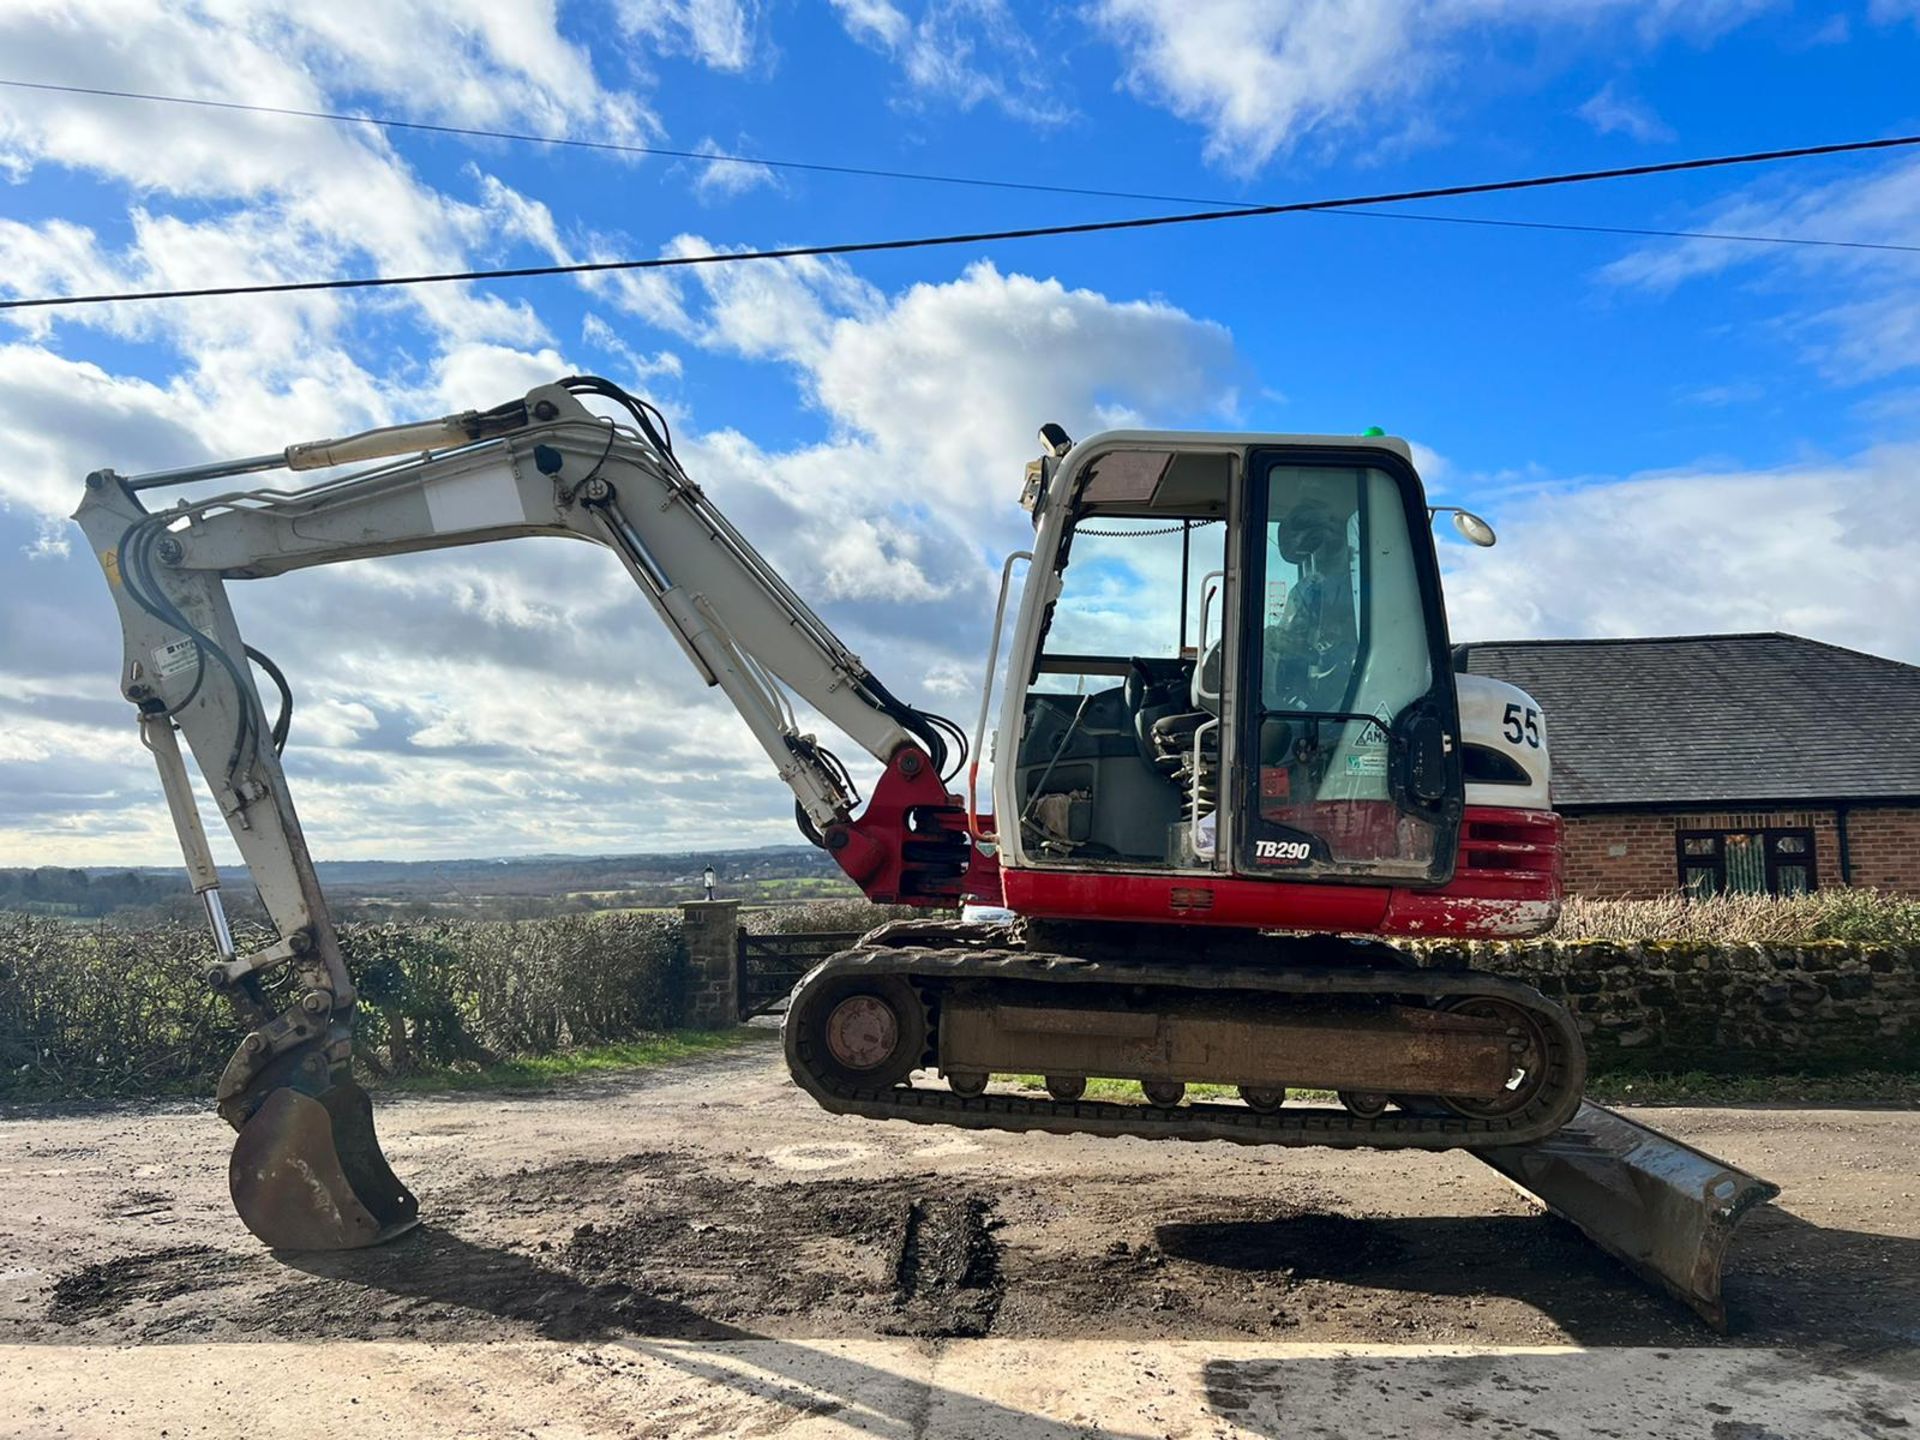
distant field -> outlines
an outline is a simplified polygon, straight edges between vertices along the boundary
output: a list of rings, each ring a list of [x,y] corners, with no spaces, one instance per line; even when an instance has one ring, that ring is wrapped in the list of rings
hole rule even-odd
[[[804,845],[630,856],[547,856],[408,862],[378,861],[318,862],[319,876],[341,918],[374,920],[529,919],[572,913],[653,913],[704,896],[703,869],[714,867],[717,895],[759,907],[857,898],[859,894],[823,850]],[[41,868],[0,869],[0,910],[71,920],[129,922],[197,922],[198,910],[181,869]],[[237,920],[257,917],[257,908],[242,876],[235,875],[226,889],[227,904]]]

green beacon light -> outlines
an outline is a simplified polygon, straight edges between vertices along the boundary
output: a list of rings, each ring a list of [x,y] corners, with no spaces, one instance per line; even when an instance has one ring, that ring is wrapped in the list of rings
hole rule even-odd
[[[1362,433],[1362,438],[1368,438],[1383,437],[1386,433],[1383,428],[1377,425],[1370,425]]]

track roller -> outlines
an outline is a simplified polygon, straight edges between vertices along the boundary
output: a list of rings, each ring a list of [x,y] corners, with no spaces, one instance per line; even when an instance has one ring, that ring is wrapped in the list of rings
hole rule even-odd
[[[1285,1089],[1248,1086],[1239,1086],[1239,1093],[1244,1103],[1251,1109],[1262,1114],[1271,1114],[1277,1112],[1284,1106],[1286,1099]]]
[[[1370,1092],[1342,1091],[1337,1093],[1340,1103],[1353,1115],[1362,1119],[1376,1119],[1385,1114],[1391,1098],[1387,1095]]]
[[[1158,1108],[1168,1110],[1177,1108],[1184,1098],[1186,1086],[1182,1081],[1141,1081],[1142,1092],[1149,1103]]]

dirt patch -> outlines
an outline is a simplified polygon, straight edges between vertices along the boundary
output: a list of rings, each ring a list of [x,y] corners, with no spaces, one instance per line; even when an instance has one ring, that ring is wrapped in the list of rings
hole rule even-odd
[[[400,1174],[420,1193],[425,1224],[378,1249],[304,1258],[259,1251],[233,1218],[225,1193],[227,1132],[205,1111],[162,1107],[0,1124],[0,1295],[0,1341],[427,1340],[936,1336],[1080,1338],[1699,1345],[1715,1340],[1685,1309],[1646,1287],[1565,1225],[1539,1216],[1471,1158],[1111,1142],[874,1124],[825,1115],[797,1096],[773,1053],[733,1055],[664,1075],[527,1097],[479,1096],[382,1102],[381,1131]],[[1920,1125],[1910,1114],[1664,1111],[1661,1125],[1786,1185],[1785,1199],[1748,1219],[1733,1247],[1727,1291],[1739,1344],[1920,1344],[1920,1248],[1910,1196],[1920,1189]],[[87,1147],[94,1156],[55,1186],[40,1157]]]
[[[948,1195],[933,1176],[872,1182],[832,1180],[765,1184],[686,1173],[629,1203],[643,1211],[609,1224],[587,1222],[574,1230],[563,1252],[568,1269],[585,1279],[629,1285],[727,1322],[794,1316],[856,1318],[885,1334],[985,1335],[998,1303],[988,1200],[970,1194]]]
[[[991,1330],[1001,1298],[996,1248],[990,1236],[991,1205],[972,1196],[943,1196],[912,1201],[906,1212],[895,1270],[897,1322],[881,1327],[884,1332],[930,1337],[984,1336]]]
[[[48,1318],[58,1324],[69,1325],[116,1316],[134,1304],[160,1305],[177,1297],[198,1294],[245,1265],[243,1258],[198,1244],[166,1248],[88,1264],[55,1279],[47,1307]]]

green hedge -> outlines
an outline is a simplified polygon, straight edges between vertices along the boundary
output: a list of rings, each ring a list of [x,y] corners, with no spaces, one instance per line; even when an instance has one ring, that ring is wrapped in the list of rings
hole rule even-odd
[[[344,927],[341,942],[361,994],[355,1045],[366,1069],[392,1075],[620,1041],[681,1023],[688,989],[685,949],[677,916],[616,914],[531,921],[361,925]],[[0,1096],[104,1098],[207,1089],[243,1032],[230,1007],[204,984],[213,956],[204,934],[184,927],[85,927],[23,915],[0,915]]]
[[[1836,887],[1800,896],[1726,895],[1693,901],[1677,895],[1649,899],[1615,900],[1569,896],[1550,938],[1563,941],[1600,939],[1619,942],[1692,940],[1726,944],[1836,940],[1892,944],[1920,944],[1920,899],[1866,888]]]

